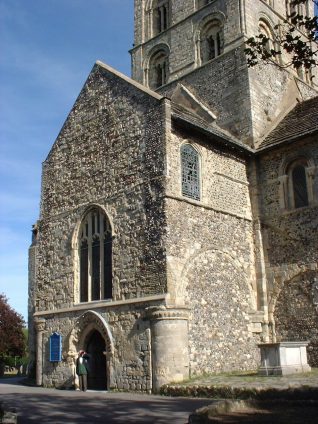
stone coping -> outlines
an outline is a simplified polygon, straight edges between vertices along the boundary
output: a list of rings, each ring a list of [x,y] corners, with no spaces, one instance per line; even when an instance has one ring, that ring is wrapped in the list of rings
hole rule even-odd
[[[114,307],[123,306],[141,303],[146,303],[158,301],[166,301],[169,296],[166,294],[157,295],[137,298],[116,301],[99,301],[89,302],[81,304],[74,304],[74,306],[65,308],[46,310],[42,311],[38,311],[33,314],[34,317],[40,317],[48,315],[52,315],[63,314],[71,312],[84,311],[91,309],[98,309],[103,308],[109,309]]]
[[[109,72],[124,80],[138,89],[158,100],[161,100],[165,98],[165,97],[152,90],[129,77],[108,65],[99,60],[97,60],[95,64],[96,65],[102,68],[103,68]]]
[[[297,347],[301,347],[305,346],[305,347],[311,342],[309,341],[280,341],[282,342],[268,343],[264,343],[258,344],[258,347],[262,348],[265,347],[292,347],[290,348]]]

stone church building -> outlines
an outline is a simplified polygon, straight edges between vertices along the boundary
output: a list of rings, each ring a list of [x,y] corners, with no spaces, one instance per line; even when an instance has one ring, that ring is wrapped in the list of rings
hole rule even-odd
[[[43,166],[40,216],[33,230],[33,239],[29,254],[29,301],[30,347],[36,366],[38,384],[46,386],[71,386],[74,382],[74,365],[78,350],[85,349],[90,356],[89,387],[95,389],[117,389],[155,391],[164,383],[180,381],[194,375],[224,371],[256,369],[260,363],[258,344],[283,340],[308,340],[308,364],[318,367],[318,212],[318,92],[309,73],[281,68],[287,58],[281,57],[277,63],[248,68],[244,51],[246,39],[260,31],[270,35],[274,26],[290,12],[290,2],[283,0],[135,0],[135,26],[131,79],[101,62],[96,62]],[[54,332],[61,336],[61,359],[50,361],[50,337]],[[306,13],[314,14],[309,0]]]

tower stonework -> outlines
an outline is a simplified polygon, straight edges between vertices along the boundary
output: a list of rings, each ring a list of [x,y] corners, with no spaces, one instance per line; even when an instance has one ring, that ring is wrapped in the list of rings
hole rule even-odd
[[[159,33],[156,26],[155,12],[159,1],[136,1],[135,16],[135,44],[131,51],[132,59],[132,77],[142,84],[149,85],[151,69],[151,57],[159,50],[163,48],[167,51],[169,61],[165,83],[159,90],[160,93],[170,96],[178,82],[188,84],[194,92],[210,108],[218,114],[217,124],[251,146],[257,145],[259,140],[267,135],[284,113],[296,105],[298,99],[307,99],[316,94],[311,82],[303,76],[295,78],[294,72],[287,72],[275,65],[262,66],[252,69],[247,68],[244,51],[246,39],[260,32],[260,26],[265,26],[271,36],[274,26],[286,18],[288,11],[285,0],[266,1],[262,0],[225,0],[201,1],[187,0],[183,1],[173,0],[166,2],[169,15],[169,25]],[[204,27],[209,25],[209,22],[219,25],[221,32],[221,49],[215,57],[202,64],[201,50],[204,34]],[[313,16],[314,12],[312,2],[308,2],[307,14]]]
[[[317,305],[317,261],[318,149],[317,89],[307,74],[284,69],[276,63],[248,69],[244,51],[246,39],[260,31],[270,32],[289,12],[290,3],[280,0],[135,0],[135,34],[132,55],[132,80],[101,62],[96,62],[43,166],[40,216],[36,228],[36,238],[30,250],[30,313],[31,333],[36,341],[37,381],[46,386],[71,386],[76,384],[74,370],[77,351],[87,349],[91,362],[90,388],[158,391],[163,384],[206,373],[256,369],[260,364],[258,343],[301,339],[302,321],[309,341],[308,356],[312,366],[318,366]],[[53,332],[62,335],[62,362],[49,362],[49,337]],[[293,301],[301,290],[301,303]]]

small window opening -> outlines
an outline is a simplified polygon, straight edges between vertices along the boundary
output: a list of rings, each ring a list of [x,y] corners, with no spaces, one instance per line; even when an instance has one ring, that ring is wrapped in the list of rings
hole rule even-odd
[[[294,198],[294,204],[295,208],[299,208],[301,207],[308,206],[309,202],[308,201],[308,194],[307,187],[306,174],[305,167],[301,165],[296,165],[292,170],[292,182]]]
[[[197,151],[190,145],[187,144],[182,146],[181,151],[181,160],[182,182],[182,195],[196,200],[200,200],[200,172],[199,155]]]
[[[221,54],[223,50],[223,35],[219,21],[213,21],[204,26],[200,36],[200,55],[201,63],[205,63],[213,59]]]
[[[156,89],[167,83],[168,79],[168,75],[169,63],[168,56],[165,51],[161,50],[155,54],[154,54],[150,60],[149,69],[149,88]]]
[[[156,35],[164,31],[168,28],[169,24],[169,1],[165,0],[158,1],[154,3],[153,16],[153,31],[154,35]]]

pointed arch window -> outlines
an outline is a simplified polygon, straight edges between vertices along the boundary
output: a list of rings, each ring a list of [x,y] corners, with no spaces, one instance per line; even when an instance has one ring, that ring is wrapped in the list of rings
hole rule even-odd
[[[184,144],[181,148],[181,163],[182,185],[182,195],[196,200],[200,200],[201,195],[200,184],[200,159],[199,154],[196,149],[189,144]]]
[[[81,225],[79,235],[80,287],[79,294],[80,302],[86,302],[104,299],[112,299],[112,235],[110,223],[105,213],[98,208],[92,208],[86,215]]]

